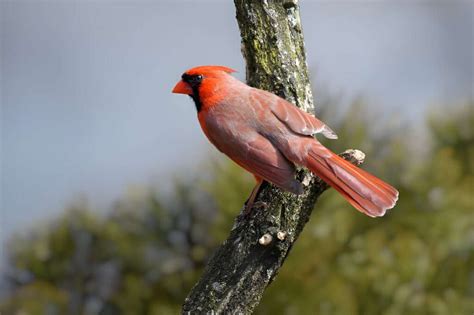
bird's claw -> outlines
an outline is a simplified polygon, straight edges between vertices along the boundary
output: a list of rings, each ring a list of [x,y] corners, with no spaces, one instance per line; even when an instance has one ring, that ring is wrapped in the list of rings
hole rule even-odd
[[[243,210],[242,215],[243,213],[244,217],[249,217],[252,211],[252,209],[264,209],[264,210],[268,208],[268,204],[266,202],[262,201],[258,201],[251,204],[246,203]]]
[[[258,201],[254,203],[253,207],[257,208],[266,209],[268,208],[268,204],[266,202],[262,201]]]

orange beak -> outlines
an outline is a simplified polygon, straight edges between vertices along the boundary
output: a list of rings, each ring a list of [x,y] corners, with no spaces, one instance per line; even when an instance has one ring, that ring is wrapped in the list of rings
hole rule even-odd
[[[188,84],[181,80],[175,85],[175,86],[172,91],[172,93],[183,94],[192,95],[193,93],[192,89]]]

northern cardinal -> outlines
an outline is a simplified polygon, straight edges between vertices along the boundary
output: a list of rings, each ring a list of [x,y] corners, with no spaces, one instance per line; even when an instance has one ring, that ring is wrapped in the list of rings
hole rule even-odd
[[[388,184],[343,159],[322,145],[313,135],[320,133],[327,138],[336,139],[337,135],[325,124],[313,116],[299,109],[287,101],[269,92],[251,87],[236,79],[229,74],[236,71],[223,66],[199,66],[186,71],[172,91],[174,93],[187,94],[193,99],[197,110],[199,122],[203,131],[212,144],[242,167],[253,174],[258,181],[246,205],[251,206],[264,179],[284,190],[297,194],[303,193],[303,186],[295,177],[295,165],[304,166],[335,189],[358,210],[371,217],[383,216],[387,209],[393,208],[398,198],[398,191]]]

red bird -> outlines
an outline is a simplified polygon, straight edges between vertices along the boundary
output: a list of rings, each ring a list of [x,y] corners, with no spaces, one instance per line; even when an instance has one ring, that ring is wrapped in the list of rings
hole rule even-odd
[[[270,182],[284,190],[297,194],[303,193],[303,186],[295,177],[295,165],[304,166],[335,189],[358,210],[372,217],[383,216],[387,209],[393,208],[398,198],[398,191],[388,184],[341,158],[323,145],[312,136],[321,132],[326,138],[336,139],[337,135],[325,124],[313,116],[299,109],[287,101],[269,92],[248,86],[229,74],[236,70],[221,66],[199,66],[186,71],[173,89],[173,93],[187,94],[194,100],[198,115],[199,122],[206,136],[218,149],[256,177],[257,183],[247,204],[247,209],[250,209],[263,180]]]

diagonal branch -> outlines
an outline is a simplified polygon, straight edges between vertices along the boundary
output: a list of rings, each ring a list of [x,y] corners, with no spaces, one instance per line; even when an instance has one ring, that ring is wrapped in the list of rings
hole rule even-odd
[[[237,217],[229,236],[209,261],[202,277],[192,290],[183,305],[183,313],[250,314],[261,300],[264,291],[274,278],[282,265],[310,216],[317,199],[328,187],[325,183],[303,170],[299,170],[298,177],[306,185],[305,194],[298,196],[284,192],[270,184],[261,190],[255,204],[266,205],[259,208],[255,206],[248,218],[241,215]],[[246,60],[247,70],[247,80],[250,85],[274,92],[307,111],[313,110],[313,101],[306,63],[304,45],[297,1],[273,0],[235,0],[238,21],[242,39],[242,52]],[[363,162],[364,154],[357,150],[348,150],[341,155],[357,165]]]

